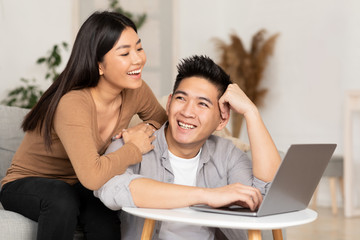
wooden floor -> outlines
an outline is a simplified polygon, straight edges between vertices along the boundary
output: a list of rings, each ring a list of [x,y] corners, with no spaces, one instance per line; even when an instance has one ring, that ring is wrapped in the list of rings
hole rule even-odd
[[[343,213],[343,209],[339,209],[339,212],[337,216],[333,216],[330,208],[325,208],[321,207],[316,210],[318,212],[318,216],[317,220],[311,223],[296,227],[291,227],[286,229],[286,239],[289,240],[360,240],[360,217],[352,218],[345,218]]]

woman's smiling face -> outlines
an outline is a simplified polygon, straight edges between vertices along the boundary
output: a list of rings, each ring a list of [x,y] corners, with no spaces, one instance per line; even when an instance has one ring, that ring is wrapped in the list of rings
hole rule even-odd
[[[146,62],[146,55],[142,47],[141,41],[136,32],[132,28],[126,27],[120,36],[118,40],[110,51],[105,54],[103,61],[99,63],[99,70],[100,78],[99,82],[107,83],[112,88],[121,90],[125,88],[131,89],[135,89],[140,87],[142,83],[141,74],[144,66]]]

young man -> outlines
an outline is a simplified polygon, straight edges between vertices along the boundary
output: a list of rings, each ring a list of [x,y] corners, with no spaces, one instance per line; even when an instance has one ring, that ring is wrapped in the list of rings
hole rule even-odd
[[[236,84],[232,84],[228,75],[208,57],[200,56],[194,56],[182,61],[178,67],[178,73],[172,94],[169,96],[166,109],[168,116],[168,121],[155,133],[154,150],[144,155],[141,163],[131,166],[124,175],[115,176],[95,193],[110,209],[117,210],[124,206],[156,208],[174,208],[185,207],[196,204],[207,204],[214,207],[218,207],[230,204],[237,204],[255,209],[261,204],[262,196],[266,191],[268,184],[273,178],[281,160],[277,150],[266,128],[256,107]],[[234,146],[230,141],[212,135],[213,131],[223,129],[229,121],[230,109],[244,115],[246,122],[252,155],[252,163],[246,154]],[[168,222],[157,222],[154,239],[214,239],[214,229]],[[143,220],[123,212],[121,216],[122,220],[122,239],[140,239]],[[235,234],[237,239],[246,238],[245,231],[235,230],[225,234]],[[112,143],[108,150],[109,153],[122,146],[122,139]],[[126,137],[126,131],[122,136]]]

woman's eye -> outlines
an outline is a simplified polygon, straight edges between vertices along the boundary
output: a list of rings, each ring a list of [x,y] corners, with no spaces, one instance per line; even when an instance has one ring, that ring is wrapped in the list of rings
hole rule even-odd
[[[142,51],[143,50],[142,46],[141,48],[138,48],[137,51]]]
[[[128,56],[130,54],[128,53],[124,53],[126,54],[121,54],[121,56]]]

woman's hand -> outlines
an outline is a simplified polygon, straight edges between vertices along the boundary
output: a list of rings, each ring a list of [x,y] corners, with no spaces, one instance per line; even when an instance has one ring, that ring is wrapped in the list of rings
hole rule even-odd
[[[153,125],[143,122],[140,123],[132,127],[127,129],[128,130],[135,131],[140,129],[144,127],[144,126],[148,126],[152,127],[155,132],[157,130]],[[114,140],[122,138],[122,133],[127,130],[125,129],[122,130],[122,131],[117,134],[118,135],[113,136],[112,140]]]
[[[142,154],[144,154],[152,150],[154,147],[151,143],[155,140],[155,136],[154,133],[156,129],[152,126],[148,124],[144,123],[141,123],[129,129],[125,129],[119,134],[123,139],[125,144],[126,143],[131,143],[137,146]]]

